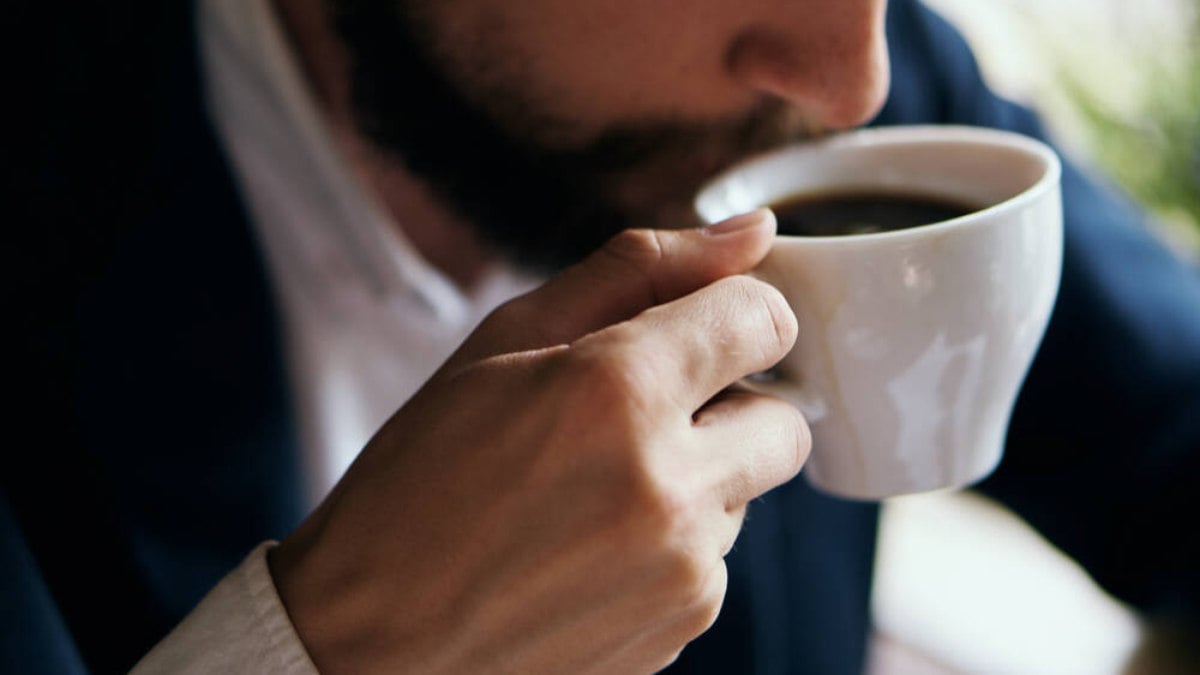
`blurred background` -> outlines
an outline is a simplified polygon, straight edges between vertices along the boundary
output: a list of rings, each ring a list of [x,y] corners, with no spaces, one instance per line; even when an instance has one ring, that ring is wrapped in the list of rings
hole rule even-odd
[[[1167,237],[1189,256],[1200,252],[1200,0],[925,0],[960,28],[974,47],[981,66],[993,87],[1008,97],[1037,107],[1067,151],[1100,167],[1154,212]]]
[[[945,675],[951,673],[1077,675],[1199,673],[1200,663],[1179,661],[1172,643],[1103,591],[1079,568],[1008,511],[968,491],[895,498],[883,507],[872,612],[877,630],[869,671],[871,675]],[[1179,255],[1200,262],[1200,0],[925,0],[965,33],[990,84],[1003,95],[1038,109],[1065,152],[1123,188],[1152,213],[1152,226]]]

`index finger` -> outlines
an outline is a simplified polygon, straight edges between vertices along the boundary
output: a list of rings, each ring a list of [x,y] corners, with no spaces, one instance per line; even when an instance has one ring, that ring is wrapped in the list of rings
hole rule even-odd
[[[798,331],[795,316],[778,290],[766,283],[746,276],[730,276],[668,303],[648,309],[631,320],[587,336],[571,346],[575,349],[615,345],[649,373],[648,385],[657,389],[658,397],[690,415],[725,388],[750,374],[766,370],[779,361],[794,345]]]
[[[575,341],[582,336],[629,319],[649,307],[674,300],[717,279],[750,270],[768,253],[775,230],[775,218],[769,210],[759,209],[706,228],[672,231],[628,230],[615,237],[581,263],[567,269],[536,290],[508,303],[488,318],[455,355],[456,361],[471,360],[503,353],[536,349]]]

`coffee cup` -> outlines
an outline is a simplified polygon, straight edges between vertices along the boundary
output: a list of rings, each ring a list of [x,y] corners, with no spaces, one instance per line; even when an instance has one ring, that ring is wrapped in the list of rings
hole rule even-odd
[[[779,207],[780,232],[765,260],[751,273],[780,289],[800,321],[796,347],[772,371],[746,380],[748,385],[794,402],[810,421],[814,447],[803,473],[816,488],[845,498],[870,499],[969,485],[990,473],[999,462],[1013,405],[1046,327],[1057,294],[1063,257],[1059,159],[1050,148],[1031,138],[1009,132],[969,127],[927,126],[865,129],[780,149],[733,166],[706,184],[697,195],[694,208],[707,224],[762,206]],[[792,221],[782,212],[789,203],[811,208]],[[891,223],[888,212],[904,211],[916,221]],[[832,212],[850,224],[821,222]]]

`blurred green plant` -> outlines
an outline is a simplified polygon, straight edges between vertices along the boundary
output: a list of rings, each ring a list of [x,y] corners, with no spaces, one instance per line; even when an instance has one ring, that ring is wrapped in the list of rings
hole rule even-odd
[[[1169,237],[1200,254],[1200,5],[1200,1],[1186,19],[1190,23],[1186,38],[1178,49],[1152,45],[1131,56],[1141,69],[1142,84],[1132,105],[1117,106],[1096,89],[1095,82],[1085,82],[1073,68],[1063,68],[1059,75],[1063,90],[1078,115],[1084,142],[1095,161],[1119,183],[1156,215],[1167,228]]]

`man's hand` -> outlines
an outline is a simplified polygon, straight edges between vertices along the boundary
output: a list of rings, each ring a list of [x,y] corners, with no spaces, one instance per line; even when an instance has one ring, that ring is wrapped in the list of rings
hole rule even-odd
[[[797,332],[796,320],[777,290],[741,274],[760,262],[770,245],[775,219],[761,210],[706,231],[626,231],[584,262],[494,312],[412,400],[381,429],[322,506],[271,554],[272,573],[297,630],[321,672],[650,672],[665,666],[718,616],[727,583],[723,558],[738,535],[747,502],[797,474],[811,444],[806,424],[796,410],[778,399],[728,388],[748,374],[768,369],[791,348]]]

